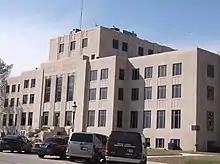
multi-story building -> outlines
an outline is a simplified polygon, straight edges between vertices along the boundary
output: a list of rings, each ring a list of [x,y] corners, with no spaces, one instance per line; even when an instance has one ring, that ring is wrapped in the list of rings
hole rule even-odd
[[[84,31],[76,30],[71,31],[69,35],[62,36],[51,40],[50,44],[49,61],[41,64],[40,67],[30,71],[23,72],[21,76],[8,78],[7,95],[5,103],[5,109],[13,109],[1,115],[1,126],[3,130],[11,127],[15,127],[20,130],[29,130],[45,126],[57,126],[70,128],[74,122],[74,131],[85,131],[102,133],[107,135],[113,130],[143,131],[147,140],[151,142],[151,147],[160,148],[167,148],[170,140],[174,141],[184,150],[206,150],[213,144],[219,144],[218,138],[220,131],[217,127],[220,123],[218,120],[220,113],[218,109],[219,105],[220,59],[219,55],[207,51],[199,48],[178,51],[168,47],[140,39],[134,32],[122,31],[116,28],[97,27]]]

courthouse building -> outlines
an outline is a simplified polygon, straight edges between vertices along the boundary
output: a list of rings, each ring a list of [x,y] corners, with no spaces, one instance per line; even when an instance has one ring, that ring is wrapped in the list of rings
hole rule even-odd
[[[199,48],[188,50],[178,50],[162,45],[138,38],[135,33],[115,28],[108,28],[99,26],[94,28],[82,31],[77,29],[71,31],[70,34],[51,39],[50,44],[49,58],[48,62],[42,63],[38,68],[23,72],[20,76],[8,78],[7,95],[4,106],[5,105],[6,112],[1,115],[1,129],[10,129],[10,127],[15,127],[19,130],[32,130],[44,126],[74,127],[74,131],[79,131],[96,132],[108,135],[113,130],[143,131],[146,138],[151,144],[151,148],[167,148],[170,140],[174,141],[184,150],[207,150],[212,144],[216,145],[219,144],[220,129],[217,128],[220,124],[219,118],[220,114],[219,105],[220,91],[220,59],[219,55]]]

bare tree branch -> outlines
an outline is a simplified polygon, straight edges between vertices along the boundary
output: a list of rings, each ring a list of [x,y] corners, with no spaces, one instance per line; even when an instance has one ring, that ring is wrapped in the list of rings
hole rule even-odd
[[[13,65],[9,65],[4,61],[1,59],[0,60],[0,120],[2,120],[2,115],[3,113],[8,114],[8,113],[12,113],[12,108],[10,107],[5,107],[4,102],[5,104],[5,100],[7,97],[8,96],[6,92],[6,88],[8,84],[7,81],[7,79],[9,76],[13,67]],[[2,125],[2,121],[0,122]]]

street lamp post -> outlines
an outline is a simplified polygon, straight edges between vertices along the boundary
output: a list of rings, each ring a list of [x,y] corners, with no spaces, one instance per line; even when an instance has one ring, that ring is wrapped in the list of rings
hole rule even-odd
[[[77,105],[75,101],[74,101],[72,106],[73,110],[73,111],[72,115],[73,113],[72,118],[73,116],[72,121],[72,129],[71,127],[72,131],[73,132],[75,125],[75,115],[77,107]]]

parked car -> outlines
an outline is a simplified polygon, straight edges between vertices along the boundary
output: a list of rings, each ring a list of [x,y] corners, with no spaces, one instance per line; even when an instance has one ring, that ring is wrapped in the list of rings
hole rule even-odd
[[[76,133],[77,132],[73,133],[72,134],[70,138],[69,143],[67,150],[67,156],[69,156],[72,161],[79,159],[84,159],[90,162],[95,163],[100,163],[100,160],[105,157],[105,148],[107,141],[107,139],[108,137],[104,135],[95,133],[88,133],[84,132]]]
[[[5,150],[10,150],[11,152],[18,151],[20,154],[23,150],[26,153],[30,153],[31,151],[32,145],[31,141],[28,140],[25,136],[15,135],[7,135],[3,137],[0,142],[0,152],[4,151]]]
[[[48,137],[50,138],[46,138],[41,144],[37,144],[32,148],[32,152],[37,154],[39,158],[45,158],[43,157],[47,155],[54,156],[59,156],[61,160],[66,158],[66,149],[68,145],[68,137]]]
[[[106,154],[105,159],[107,164],[119,162],[117,163],[135,163],[146,164],[147,159],[146,148],[148,145],[149,147],[149,142],[147,145],[145,142],[145,138],[143,134],[135,132],[128,132],[116,131],[112,131],[109,137],[106,148]]]

